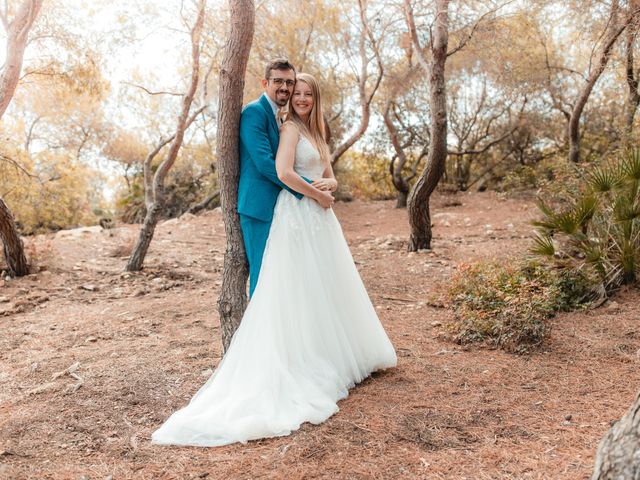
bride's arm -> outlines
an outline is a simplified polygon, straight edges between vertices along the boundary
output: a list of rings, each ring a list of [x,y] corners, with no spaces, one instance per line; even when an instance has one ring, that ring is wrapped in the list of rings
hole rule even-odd
[[[299,131],[295,125],[285,123],[280,130],[280,136],[279,145],[276,157],[276,169],[279,180],[291,189],[316,200],[324,209],[330,207],[334,200],[330,193],[319,189],[306,182],[294,169],[296,147],[299,140]]]
[[[327,161],[327,165],[324,171],[321,179],[315,180],[311,185],[321,190],[329,191],[333,192],[337,190],[338,183],[335,177],[330,161]]]

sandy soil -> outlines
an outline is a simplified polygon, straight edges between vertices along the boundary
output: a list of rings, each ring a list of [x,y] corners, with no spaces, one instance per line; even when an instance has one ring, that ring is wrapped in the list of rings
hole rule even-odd
[[[159,226],[142,274],[121,273],[138,227],[126,225],[107,231],[95,227],[30,238],[29,251],[46,270],[19,280],[0,281],[0,479],[190,479],[316,479],[588,479],[597,443],[610,424],[627,410],[640,383],[640,329],[637,291],[624,291],[605,307],[558,316],[552,322],[552,334],[544,348],[524,357],[480,347],[462,348],[447,340],[447,325],[452,315],[432,300],[459,263],[491,258],[507,259],[526,249],[536,208],[529,199],[502,199],[490,193],[437,197],[433,206],[436,239],[431,252],[406,253],[407,213],[394,209],[394,202],[359,202],[339,204],[335,208],[366,286],[400,358],[398,367],[367,379],[340,403],[340,412],[319,427],[307,424],[290,436],[212,449],[151,446],[150,433],[194,394],[220,360],[220,332],[216,305],[224,247],[224,233],[219,212],[167,221]]]

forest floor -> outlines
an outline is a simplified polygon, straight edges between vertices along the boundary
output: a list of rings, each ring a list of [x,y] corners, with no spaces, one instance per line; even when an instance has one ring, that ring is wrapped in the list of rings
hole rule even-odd
[[[481,346],[461,347],[449,341],[447,328],[453,314],[433,300],[460,263],[484,259],[508,259],[527,249],[536,209],[531,199],[503,199],[490,192],[436,197],[432,207],[435,238],[432,252],[406,252],[407,216],[390,201],[339,203],[335,209],[371,298],[398,353],[398,367],[372,375],[339,403],[340,411],[320,426],[305,424],[290,436],[216,448],[178,448],[151,445],[150,434],[174,411],[187,403],[220,360],[220,330],[216,308],[225,243],[220,211],[170,220],[159,225],[142,274],[125,274],[121,271],[139,228],[128,224],[107,231],[92,227],[29,238],[27,246],[43,270],[22,279],[0,281],[0,479],[8,479],[315,479],[589,479],[596,446],[612,421],[619,418],[630,405],[640,382],[640,294],[626,290],[598,309],[559,315],[551,321],[551,335],[542,348],[520,357]]]

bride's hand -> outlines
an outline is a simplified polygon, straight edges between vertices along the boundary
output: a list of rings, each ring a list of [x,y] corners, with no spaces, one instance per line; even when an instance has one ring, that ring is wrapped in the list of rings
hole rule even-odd
[[[322,208],[326,209],[330,208],[333,204],[335,200],[333,196],[327,191],[321,191],[323,190],[319,191],[315,199]]]
[[[315,181],[311,185],[320,190],[333,192],[337,190],[338,182],[333,178],[323,178]]]

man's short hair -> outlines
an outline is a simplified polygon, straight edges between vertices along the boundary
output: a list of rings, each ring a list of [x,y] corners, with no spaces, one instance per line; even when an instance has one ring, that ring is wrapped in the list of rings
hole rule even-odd
[[[265,70],[265,78],[266,80],[270,79],[270,72],[273,70],[293,70],[295,74],[295,68],[288,60],[284,59],[275,59],[267,64]]]

